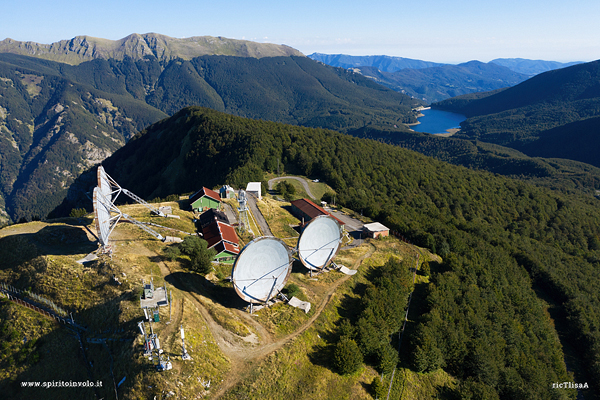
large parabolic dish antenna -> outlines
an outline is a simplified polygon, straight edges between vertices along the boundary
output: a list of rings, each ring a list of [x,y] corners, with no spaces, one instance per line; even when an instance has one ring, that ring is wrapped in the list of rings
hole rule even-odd
[[[311,220],[304,229],[298,241],[298,255],[302,263],[311,270],[321,270],[332,260],[337,253],[340,247],[342,238],[342,227],[332,216],[322,215]]]
[[[97,172],[98,186],[103,195],[109,202],[113,202],[113,191],[111,183],[109,177],[102,166],[99,166]]]
[[[281,291],[290,275],[292,264],[291,252],[286,244],[280,239],[273,237],[259,237],[246,245],[240,252],[232,269],[232,279],[235,290],[242,299],[251,303],[264,303]]]
[[[120,213],[114,216],[110,215],[114,207],[110,201],[104,196],[100,188],[96,186],[93,193],[93,205],[95,218],[96,228],[98,235],[100,244],[105,248],[109,246],[109,237],[112,231],[121,217]]]

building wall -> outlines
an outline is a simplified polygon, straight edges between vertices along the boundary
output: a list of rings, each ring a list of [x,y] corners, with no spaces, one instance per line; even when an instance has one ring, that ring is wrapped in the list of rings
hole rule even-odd
[[[226,264],[232,264],[234,263],[236,259],[236,255],[233,254],[226,251],[222,251],[222,252],[216,255],[213,259],[215,261]]]
[[[390,236],[389,235],[389,231],[381,231],[377,232],[373,232],[372,235],[373,238],[384,237]]]
[[[292,204],[291,206],[292,210],[292,214],[296,216],[296,217],[300,220],[301,224],[304,218],[304,223],[308,223],[309,222],[311,218],[307,215],[301,210],[299,208]]]
[[[206,196],[204,196],[192,203],[192,206],[191,204],[193,210],[202,210],[205,208],[210,208],[219,209],[220,207],[220,203],[213,199]]]

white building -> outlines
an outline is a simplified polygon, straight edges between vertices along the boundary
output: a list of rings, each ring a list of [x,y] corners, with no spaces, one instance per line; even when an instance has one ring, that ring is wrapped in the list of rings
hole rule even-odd
[[[246,192],[251,194],[258,198],[258,199],[262,199],[261,194],[261,182],[249,182],[246,188]]]

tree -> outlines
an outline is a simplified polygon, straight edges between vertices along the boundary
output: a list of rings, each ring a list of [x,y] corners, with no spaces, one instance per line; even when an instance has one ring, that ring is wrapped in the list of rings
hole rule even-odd
[[[333,357],[334,366],[339,373],[343,375],[351,374],[357,371],[362,366],[363,360],[362,354],[355,341],[345,336],[342,336],[336,345],[334,350]]]
[[[379,376],[375,376],[377,377],[374,377],[370,387],[372,396],[377,399],[381,399],[385,398],[387,393],[387,389],[381,380]]]
[[[211,260],[215,257],[216,253],[214,249],[207,249],[207,242],[204,240],[196,236],[187,236],[179,246],[181,253],[185,255],[189,256],[191,264],[190,269],[201,274],[206,274],[211,271]]]

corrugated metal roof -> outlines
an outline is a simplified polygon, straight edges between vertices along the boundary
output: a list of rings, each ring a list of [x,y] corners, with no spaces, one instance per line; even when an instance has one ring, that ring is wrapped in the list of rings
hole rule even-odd
[[[190,200],[192,203],[204,196],[214,199],[216,201],[220,202],[221,200],[220,195],[216,192],[212,190],[205,187],[202,187],[200,190],[191,196],[190,195]]]
[[[297,208],[305,214],[311,219],[312,219],[320,215],[327,215],[332,217],[336,220],[342,225],[345,225],[345,223],[326,211],[322,208],[311,201],[311,200],[305,198],[303,199],[299,199],[291,202],[291,204]]]
[[[225,250],[229,252],[237,255],[240,251],[239,247],[235,246],[230,243],[223,241],[222,241],[215,246],[215,250],[217,251],[217,254]]]

